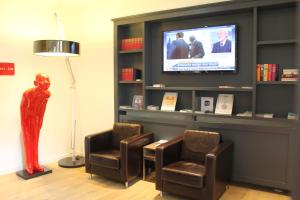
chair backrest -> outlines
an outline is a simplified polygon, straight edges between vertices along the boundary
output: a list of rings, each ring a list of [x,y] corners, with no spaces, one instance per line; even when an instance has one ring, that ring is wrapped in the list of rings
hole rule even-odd
[[[135,135],[140,135],[142,131],[142,126],[138,124],[124,123],[115,123],[113,128],[112,141],[112,147],[115,148],[119,149],[120,147],[120,141],[129,137],[131,137]]]
[[[220,140],[220,134],[216,132],[211,132],[195,130],[185,130],[183,138],[183,140],[181,152],[181,159],[184,160],[204,164],[205,160],[205,155],[211,150],[219,144]]]

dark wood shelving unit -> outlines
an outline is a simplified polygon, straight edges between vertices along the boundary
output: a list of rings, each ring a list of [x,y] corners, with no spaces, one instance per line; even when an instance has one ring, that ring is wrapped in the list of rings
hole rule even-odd
[[[297,0],[248,0],[246,1],[231,1],[156,12],[114,19],[115,42],[114,47],[115,109],[115,121],[142,123],[146,129],[153,132],[156,140],[173,138],[182,134],[185,129],[197,129],[220,132],[224,141],[229,140],[234,142],[234,158],[232,179],[236,181],[289,190],[291,182],[290,178],[291,166],[292,133],[295,128],[295,120],[287,120],[288,112],[296,113],[295,88],[297,82],[269,81],[256,82],[256,63],[275,63],[280,65],[279,71],[297,66],[295,53],[297,49],[298,39],[296,32]],[[189,73],[164,73],[162,69],[163,59],[163,31],[190,29],[208,26],[216,26],[221,24],[236,24],[238,32],[237,37],[237,59],[238,67],[236,73],[203,73],[197,74]],[[228,116],[200,113],[195,113],[200,109],[201,97],[214,97],[214,107],[219,94],[234,94],[233,115]],[[161,106],[165,92],[178,92],[176,112],[156,111],[146,110],[148,105]],[[142,50],[120,51],[121,39],[142,37],[144,42]],[[123,67],[133,67],[142,71],[141,82],[120,80],[121,71]],[[119,109],[123,105],[132,105],[133,95],[142,95],[144,99],[144,109],[139,110],[129,109]],[[275,118],[269,119],[256,117],[256,114],[273,113]],[[241,117],[234,114],[252,111],[252,117]],[[182,109],[191,109],[192,113],[178,112]],[[167,87],[152,87],[157,83],[163,84]],[[222,88],[218,86],[235,86],[232,88]],[[246,86],[250,88],[241,88]]]

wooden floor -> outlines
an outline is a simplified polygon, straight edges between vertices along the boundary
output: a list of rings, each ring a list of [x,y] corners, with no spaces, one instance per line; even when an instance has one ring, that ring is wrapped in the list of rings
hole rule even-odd
[[[154,183],[140,180],[135,183],[126,189],[122,184],[105,179],[97,176],[93,176],[93,179],[89,179],[89,174],[84,173],[84,168],[67,169],[59,167],[55,164],[47,166],[53,170],[53,173],[29,180],[24,180],[16,176],[15,174],[11,174],[0,176],[0,200],[128,200],[158,200],[162,199],[167,200],[178,200],[182,198],[166,194],[161,198],[158,191],[155,188]],[[290,200],[288,196],[252,189],[234,185],[231,185],[221,198],[221,200]]]

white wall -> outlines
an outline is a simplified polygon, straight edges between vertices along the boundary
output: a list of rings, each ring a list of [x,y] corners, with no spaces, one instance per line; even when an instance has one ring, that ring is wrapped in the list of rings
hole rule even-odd
[[[69,82],[70,82],[63,58],[50,58],[34,56],[32,52],[33,41],[40,39],[58,39],[53,13],[57,12],[64,28],[66,39],[81,42],[81,57],[70,59],[77,79],[78,107],[79,121],[78,125],[77,152],[83,152],[83,139],[85,135],[111,128],[114,120],[113,111],[113,26],[111,19],[131,15],[221,1],[222,0],[168,0],[164,1],[158,0],[147,1],[135,0],[113,0],[109,1],[95,0],[29,0],[25,1],[13,0],[0,0],[0,62],[15,62],[16,76],[0,76],[0,174],[6,173],[22,169],[22,152],[20,138],[20,126],[19,107],[23,91],[33,86],[33,81],[36,73],[43,72],[49,75],[51,80],[50,90],[52,95],[48,103],[40,138],[40,162],[45,163],[56,161],[70,152],[70,123],[71,118]]]

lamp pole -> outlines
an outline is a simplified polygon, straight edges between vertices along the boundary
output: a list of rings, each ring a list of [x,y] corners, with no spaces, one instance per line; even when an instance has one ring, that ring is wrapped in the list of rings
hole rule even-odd
[[[69,73],[71,78],[71,84],[70,88],[72,92],[71,93],[72,97],[71,98],[72,113],[71,126],[71,148],[72,150],[71,157],[67,157],[62,159],[58,162],[59,166],[63,167],[70,168],[80,167],[85,165],[84,157],[77,155],[75,151],[76,137],[76,128],[77,122],[76,118],[77,114],[76,112],[77,108],[76,101],[76,81],[75,76],[68,56],[75,56],[79,55],[79,43],[71,41],[63,40],[64,36],[63,29],[61,24],[56,13],[54,15],[56,23],[58,34],[59,40],[39,40],[34,42],[34,54],[44,56],[61,56],[65,57],[65,62]]]

